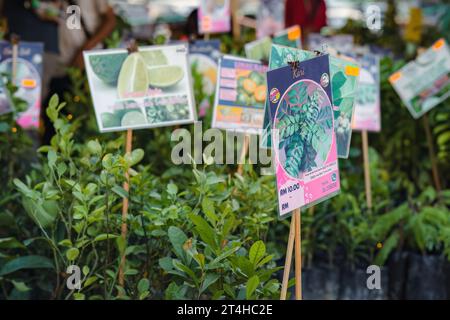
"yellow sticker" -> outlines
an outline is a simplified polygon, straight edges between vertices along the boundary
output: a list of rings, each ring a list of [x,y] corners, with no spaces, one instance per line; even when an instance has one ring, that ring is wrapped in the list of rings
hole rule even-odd
[[[301,30],[299,26],[296,26],[292,28],[288,31],[288,40],[292,40],[291,41],[299,39],[301,36]]]
[[[392,83],[395,83],[396,82],[400,79],[402,75],[401,72],[397,72],[393,74],[389,77],[389,81]]]
[[[359,71],[360,73],[359,67],[351,66],[346,66],[345,69],[345,74],[349,76],[355,76],[355,77],[359,76]]]
[[[23,87],[27,88],[31,88],[31,89],[35,88],[37,84],[35,80],[31,79],[23,79],[21,83]]]

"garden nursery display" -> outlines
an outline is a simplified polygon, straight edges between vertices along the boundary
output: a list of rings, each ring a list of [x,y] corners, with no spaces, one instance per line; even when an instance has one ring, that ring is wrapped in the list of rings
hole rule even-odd
[[[385,1],[383,28],[373,32],[364,21],[349,20],[341,27],[323,28],[321,34],[308,32],[299,26],[283,26],[236,10],[233,1],[199,1],[196,36],[169,24],[173,34],[141,39],[133,33],[136,29],[120,16],[113,32],[106,38],[104,48],[83,51],[84,68],[71,67],[66,70],[71,84],[61,92],[51,92],[47,101],[40,94],[43,84],[45,47],[41,43],[6,37],[0,44],[0,169],[3,186],[0,190],[0,300],[272,300],[283,299],[326,300],[450,299],[450,47],[449,4],[437,23],[419,25],[420,38],[411,37],[409,22],[400,23],[394,0]],[[43,143],[42,126],[55,133]],[[271,161],[261,163],[261,152]],[[256,1],[262,7],[272,1]]]

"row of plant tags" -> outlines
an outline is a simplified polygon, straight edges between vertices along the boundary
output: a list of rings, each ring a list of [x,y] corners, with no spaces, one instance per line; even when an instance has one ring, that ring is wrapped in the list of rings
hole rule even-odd
[[[246,134],[262,134],[262,148],[273,148],[279,200],[279,215],[285,217],[296,208],[311,206],[331,197],[340,191],[338,158],[348,158],[353,129],[377,132],[381,130],[379,57],[354,47],[348,38],[340,36],[316,40],[311,46],[327,43],[331,54],[302,50],[299,27],[292,27],[272,39],[267,37],[246,45],[246,55],[252,59],[220,55],[220,41],[198,41],[188,46],[184,44],[144,47],[129,53],[124,48],[85,52],[85,64],[99,130],[105,132],[179,125],[192,123],[198,119],[192,89],[191,68],[203,76],[203,89],[208,96],[215,95],[214,106],[209,106],[209,100],[199,101],[201,117],[209,107],[214,107],[212,127]],[[419,117],[448,97],[450,90],[450,49],[442,38],[423,54],[390,77],[390,81],[414,117]],[[15,80],[34,89],[39,81],[39,74],[31,65],[28,76]],[[36,103],[19,119],[28,127],[32,126],[36,117]],[[3,112],[10,111],[6,90],[4,90]],[[19,53],[32,44],[34,52],[40,49],[33,44],[22,43],[19,47]],[[19,54],[20,61],[25,67],[31,64]],[[262,62],[268,57],[268,65]]]

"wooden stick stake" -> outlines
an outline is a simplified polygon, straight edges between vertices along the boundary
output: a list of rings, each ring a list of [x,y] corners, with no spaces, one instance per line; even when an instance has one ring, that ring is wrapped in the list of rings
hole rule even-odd
[[[280,300],[286,300],[288,285],[291,266],[292,256],[294,244],[295,234],[296,219],[293,215],[291,219],[290,229],[287,248],[286,255],[282,284],[281,294],[280,296]]]
[[[231,0],[231,10],[232,24],[232,28],[233,38],[235,41],[240,39],[241,37],[241,27],[239,21],[238,13],[237,12],[239,8],[239,0]]]
[[[295,221],[295,280],[295,286],[296,300],[302,300],[302,266],[301,243],[301,212],[299,208],[294,211]]]
[[[240,155],[237,173],[240,175],[242,175],[246,157],[248,153],[249,145],[250,141],[250,137],[249,135],[245,135],[243,144],[241,149],[241,153]]]
[[[121,235],[125,243],[127,239],[127,232],[128,230],[127,225],[127,221],[129,202],[129,198],[124,198],[123,201],[122,212],[122,216]],[[125,251],[121,257],[121,261],[119,269],[119,285],[123,287],[124,286],[125,278],[124,272],[126,260]],[[133,134],[132,129],[128,129],[126,136],[126,152],[127,154],[131,153],[132,147],[132,138]],[[128,194],[129,190],[129,174],[127,171],[125,174],[125,181],[123,187]]]
[[[368,136],[368,132],[364,129],[361,134],[362,134],[362,146],[364,166],[365,186],[366,198],[367,206],[370,212],[372,209],[372,196],[371,183],[370,168],[369,153]]]
[[[427,142],[429,150],[429,156],[431,161],[433,178],[436,190],[439,193],[442,189],[439,174],[438,166],[435,154],[434,145],[431,132],[428,116],[426,113],[423,117],[423,121],[426,134]]]
[[[17,62],[19,54],[19,37],[14,35],[11,40],[12,46],[12,69],[11,80],[14,85],[17,77]]]

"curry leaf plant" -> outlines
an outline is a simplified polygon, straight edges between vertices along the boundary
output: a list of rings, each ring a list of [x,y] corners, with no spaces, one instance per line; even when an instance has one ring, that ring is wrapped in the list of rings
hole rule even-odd
[[[279,143],[278,148],[285,151],[286,160],[284,166],[288,174],[294,177],[299,177],[304,173],[312,170],[318,166],[317,159],[325,161],[329,149],[331,145],[331,134],[327,134],[332,130],[333,124],[332,115],[330,106],[321,107],[324,98],[316,88],[309,96],[308,91],[308,85],[303,82],[299,82],[289,90],[280,104],[277,114],[277,128],[279,131]]]

